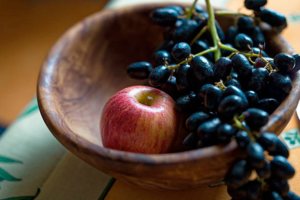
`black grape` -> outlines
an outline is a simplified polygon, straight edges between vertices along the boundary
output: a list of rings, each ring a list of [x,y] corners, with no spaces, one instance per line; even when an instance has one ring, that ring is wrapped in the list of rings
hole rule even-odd
[[[160,89],[168,94],[174,99],[176,99],[178,96],[178,91],[176,85],[176,77],[172,76],[170,76],[167,81],[167,82],[163,84],[160,88]]]
[[[240,89],[242,89],[242,87],[240,83],[237,79],[232,78],[232,79],[229,80],[225,82],[225,86],[229,86],[232,85]]]
[[[228,121],[232,120],[235,115],[239,115],[243,110],[244,104],[243,99],[239,96],[235,95],[231,95],[226,97],[220,102],[218,109],[218,115],[222,121]]]
[[[248,145],[249,143],[250,145],[251,140],[247,132],[245,131],[239,131],[236,135],[236,139],[238,146],[242,149],[246,149]]]
[[[177,68],[177,80],[176,85],[178,90],[180,91],[184,91],[188,90],[191,86],[192,80],[192,72],[190,66],[191,65],[185,64],[181,65]]]
[[[295,170],[287,160],[285,157],[281,156],[274,156],[273,161],[272,159],[271,164],[272,174],[279,178],[285,179],[289,179],[293,177],[295,174]]]
[[[251,38],[253,42],[253,46],[258,46],[260,44],[264,44],[265,42],[265,38],[263,33],[260,27],[258,26],[254,26],[256,27],[253,27],[250,33],[249,34],[249,35]]]
[[[158,45],[154,52],[161,51],[159,50],[164,50],[168,52],[171,52],[174,46],[175,45],[173,40],[166,40],[164,41],[160,44]],[[153,56],[154,58],[154,55]]]
[[[276,148],[275,150],[269,151],[269,154],[275,156],[275,155],[279,155],[283,156],[287,158],[289,157],[289,151],[287,147],[282,141],[278,139],[277,141]]]
[[[203,112],[197,112],[193,114],[188,118],[187,119],[185,123],[185,126],[188,131],[196,131],[199,125],[200,125],[211,118],[212,117],[208,114]]]
[[[193,133],[188,134],[183,141],[183,143],[182,143],[185,148],[193,149],[197,147],[197,143],[199,139],[198,138],[196,133],[192,132]]]
[[[265,160],[264,163],[265,161],[264,167],[259,169],[256,169],[257,175],[261,178],[268,179],[270,178],[272,173],[271,170],[271,164],[269,163]]]
[[[221,122],[218,118],[214,118],[212,119],[207,121],[203,123],[198,127],[197,132],[198,137],[203,141],[205,146],[210,146],[216,144],[217,144],[217,136],[218,138],[217,131],[218,127],[221,123]]]
[[[184,20],[182,19],[178,19],[175,24],[176,25],[170,26],[165,27],[164,32],[163,30],[163,35],[165,40],[172,40],[173,38],[173,34],[176,29],[181,26]]]
[[[245,0],[244,3],[245,7],[248,9],[256,10],[263,6],[267,4],[267,0]]]
[[[192,47],[192,53],[195,54],[196,54],[209,49],[209,45],[205,42],[201,40],[197,40],[192,46],[191,49]],[[212,53],[205,54],[204,57],[206,57],[208,60],[213,61],[213,55],[215,55],[211,52]]]
[[[196,4],[194,8],[196,12],[201,13],[205,12],[204,11],[203,7],[201,6],[202,5]]]
[[[204,97],[204,106],[209,110],[213,111],[217,109],[219,104],[222,99],[222,90],[219,88],[215,86],[211,86],[206,89]]]
[[[161,65],[157,67],[150,73],[149,78],[148,80],[150,85],[154,87],[158,87],[162,85],[163,83],[167,82],[168,79],[171,74],[171,70],[167,67],[163,65]]]
[[[299,71],[300,67],[300,54],[297,54],[293,55],[293,56],[295,60],[295,65],[293,69],[294,70],[289,71],[290,74],[294,74],[298,72],[296,71]]]
[[[269,114],[266,112],[260,109],[254,108],[249,108],[247,111],[243,112],[243,116],[244,114],[246,124],[250,127],[251,130],[259,131],[259,129],[263,126],[267,124],[269,118]]]
[[[201,56],[197,56],[192,59],[190,63],[191,68],[194,75],[194,76],[199,83],[199,84],[203,84],[212,82],[214,76],[213,69],[211,64],[205,57]]]
[[[230,26],[226,34],[226,42],[232,45],[235,45],[235,39],[238,33],[238,31],[237,27],[233,26]]]
[[[204,101],[204,96],[206,92],[206,89],[209,87],[214,86],[211,84],[207,84],[203,85],[199,91],[198,95],[197,93],[198,98],[200,101]]]
[[[277,146],[279,139],[277,135],[273,133],[264,132],[266,133],[262,133],[257,140],[258,143],[261,144],[264,149],[269,152],[272,151],[274,151],[277,147]]]
[[[264,167],[265,165],[264,158],[265,160],[264,150],[260,144],[256,142],[253,142],[247,146],[247,153],[248,159],[251,164],[255,169],[259,169]]]
[[[235,72],[230,72],[229,76],[230,76],[234,79],[238,79],[238,74]]]
[[[248,180],[251,174],[252,168],[247,162],[246,160],[238,160],[233,164],[231,168],[227,173],[225,179],[225,183],[226,181],[227,185],[235,188],[239,187],[245,184]]]
[[[229,58],[225,57],[221,57],[221,58],[217,60],[213,67],[214,75],[214,80],[215,82],[219,82],[221,80],[226,80],[226,77],[229,76],[230,73],[232,69],[232,62]]]
[[[286,196],[288,193],[290,188],[288,183],[286,179],[282,179],[275,177],[272,176],[271,178],[266,181],[269,185],[271,190],[276,191],[279,195],[284,196]]]
[[[175,101],[175,105],[174,109],[178,112],[183,113],[188,113],[192,112],[195,107],[194,106],[196,98],[196,94],[193,92],[188,93],[190,94],[186,94],[182,96],[181,96]]]
[[[269,113],[270,114],[271,114],[276,110],[279,105],[278,101],[276,99],[270,98],[266,98],[261,100],[260,99],[258,106],[258,108],[263,110]]]
[[[290,92],[292,90],[293,84],[289,76],[284,74],[278,73],[280,72],[274,72],[276,73],[272,73],[269,78],[269,97],[270,97],[274,98],[280,102],[285,99],[285,98]]]
[[[252,20],[247,16],[243,16],[239,17],[237,25],[238,27],[239,32],[242,33],[248,33],[251,28],[253,27],[252,22]]]
[[[252,199],[259,199],[260,195],[261,197],[262,186],[261,182],[260,182],[257,180],[252,180],[254,181],[250,181],[245,185],[247,192],[247,198]]]
[[[160,8],[155,10],[151,13],[151,17],[154,22],[162,26],[172,26],[176,23],[178,14],[174,9],[166,8]]]
[[[160,50],[160,51],[155,52],[153,58],[154,56],[154,59],[156,66],[160,65],[164,65],[166,60],[169,64],[171,61],[171,57],[170,53],[164,50]]]
[[[252,70],[252,76],[251,76],[249,81],[246,87],[247,87],[247,90],[255,90],[256,92],[259,96],[264,93],[265,88],[266,88],[269,77],[269,72],[267,69],[263,68],[257,68]]]
[[[243,102],[242,105],[242,109],[245,110],[248,106],[248,101],[243,91],[237,87],[232,85],[230,85],[224,90],[223,97],[226,97],[232,95],[236,95],[241,97]]]
[[[250,91],[245,92],[245,95],[248,101],[249,105],[250,108],[257,107],[259,102],[259,99],[257,93],[254,91],[250,90]]]
[[[233,127],[232,125],[228,124],[223,124],[219,126],[217,131],[218,133],[218,141],[221,143],[226,143],[230,142],[232,137],[234,136],[236,131]]]
[[[184,11],[182,7],[175,5],[171,5],[164,7],[167,8],[175,10],[178,14],[179,15],[183,13]]]
[[[188,43],[183,42],[179,42],[181,43],[177,43],[173,48],[171,53],[174,58],[179,61],[182,61],[189,57],[189,56],[191,52],[191,48]]]
[[[282,72],[286,72],[292,70],[294,68],[295,64],[295,58],[292,56],[288,54],[284,53],[281,53],[277,54],[274,58],[274,64],[277,69]]]
[[[261,20],[269,24],[273,27],[278,27],[282,29],[287,27],[287,21],[285,16],[278,12],[272,9],[262,9],[260,19],[261,17]]]
[[[197,22],[193,20],[184,20],[181,26],[178,27],[173,33],[173,39],[175,43],[183,42],[190,43],[197,34],[201,29],[201,28]]]
[[[127,68],[127,74],[128,74],[130,78],[139,79],[147,79],[151,71],[152,65],[150,63],[146,62],[137,62],[130,64]]]
[[[245,51],[250,51],[249,47],[252,47],[253,46],[253,42],[251,38],[247,35],[242,33],[239,33],[235,38],[235,45],[238,50]]]
[[[238,55],[233,56],[232,60],[232,64],[234,71],[238,73],[238,75],[242,76],[243,77],[249,77],[252,73],[252,67],[246,56],[245,56],[241,54],[236,54]]]

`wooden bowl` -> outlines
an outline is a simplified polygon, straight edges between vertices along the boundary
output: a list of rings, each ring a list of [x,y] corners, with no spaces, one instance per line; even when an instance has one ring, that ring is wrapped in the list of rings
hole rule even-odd
[[[163,41],[163,27],[154,24],[149,17],[151,11],[157,8],[165,6],[167,4],[149,4],[99,12],[83,20],[68,30],[55,44],[50,51],[43,64],[40,73],[37,91],[40,110],[46,124],[55,137],[70,151],[94,167],[118,179],[122,179],[135,185],[147,188],[169,190],[182,190],[210,184],[223,179],[226,172],[234,160],[241,155],[234,141],[224,146],[216,146],[184,152],[156,155],[150,155],[126,152],[105,148],[102,145],[99,129],[100,114],[107,100],[116,92],[126,87],[143,83],[128,78],[126,72],[127,65],[133,62],[150,60],[151,55],[158,44]],[[298,103],[299,97],[299,73],[293,79],[294,85],[291,93],[275,112],[271,115],[269,123],[262,130],[269,131],[279,134],[284,128],[293,114]],[[281,52],[295,53],[290,45],[279,35],[271,31],[267,31],[268,51],[272,55]],[[221,16],[218,20],[225,31],[233,22],[233,17]]]

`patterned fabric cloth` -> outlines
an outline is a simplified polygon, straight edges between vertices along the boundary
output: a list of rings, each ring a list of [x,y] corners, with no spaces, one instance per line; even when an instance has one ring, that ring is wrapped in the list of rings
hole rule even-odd
[[[41,200],[94,200],[98,199],[115,200],[125,200],[140,199],[147,200],[160,199],[164,200],[169,199],[199,199],[214,200],[221,200],[229,199],[225,187],[213,188],[213,189],[206,187],[188,191],[169,192],[151,191],[136,188],[126,183],[120,181],[116,181],[107,175],[93,168],[72,154],[61,145],[52,135],[47,128],[39,112],[36,100],[33,100],[14,123],[9,127],[0,139],[0,200],[8,199],[13,200],[30,200],[34,199]],[[300,171],[300,163],[297,161],[300,154],[300,135],[298,127],[299,121],[295,115],[286,129],[281,135],[281,137],[291,150],[290,162]],[[124,6],[129,4],[150,2],[151,1],[123,0],[113,0],[108,8]],[[298,183],[300,182],[300,175],[298,172],[295,177],[290,181],[291,189],[300,195],[300,187]],[[227,5],[232,6],[233,0],[212,0],[213,4],[219,7]]]

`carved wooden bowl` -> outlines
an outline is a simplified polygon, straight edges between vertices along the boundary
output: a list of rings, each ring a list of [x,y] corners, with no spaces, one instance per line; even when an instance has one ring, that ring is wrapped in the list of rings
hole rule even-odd
[[[214,146],[202,149],[183,152],[155,155],[150,155],[126,152],[104,148],[102,144],[99,129],[100,114],[107,100],[116,92],[126,87],[144,83],[127,78],[126,66],[132,62],[143,61],[148,61],[156,46],[163,41],[163,28],[153,23],[149,16],[151,11],[157,8],[165,6],[167,4],[149,4],[99,12],[83,20],[68,30],[55,44],[50,51],[41,68],[38,84],[38,101],[41,113],[47,126],[56,138],[70,151],[94,167],[114,177],[145,188],[169,190],[183,190],[213,183],[222,180],[229,167],[236,158],[241,156],[234,141],[224,146]],[[298,103],[299,97],[299,73],[293,79],[294,85],[291,93],[275,112],[271,115],[269,123],[262,130],[269,131],[279,134],[284,128],[293,114]],[[271,55],[281,52],[295,53],[290,45],[279,35],[271,31],[267,31],[267,52]],[[233,22],[233,18],[223,16],[217,19],[225,31]]]

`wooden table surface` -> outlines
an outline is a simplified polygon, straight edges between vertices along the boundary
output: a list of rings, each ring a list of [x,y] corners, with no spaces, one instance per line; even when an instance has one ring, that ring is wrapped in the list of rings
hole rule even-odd
[[[49,49],[60,35],[67,29],[75,23],[87,16],[102,9],[108,0],[0,0],[0,92],[1,96],[0,101],[0,124],[8,125],[12,122],[31,99],[35,96],[38,73],[41,65]]]

